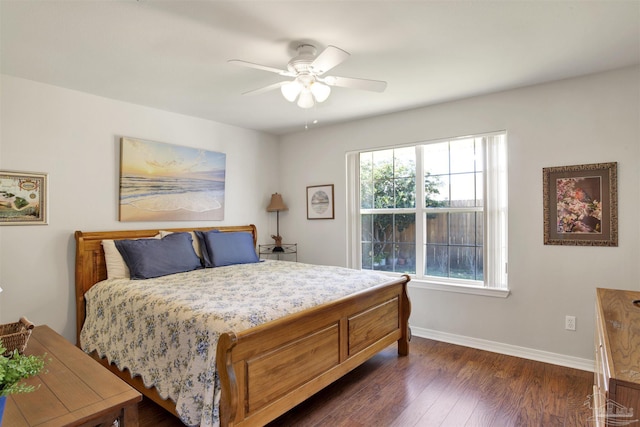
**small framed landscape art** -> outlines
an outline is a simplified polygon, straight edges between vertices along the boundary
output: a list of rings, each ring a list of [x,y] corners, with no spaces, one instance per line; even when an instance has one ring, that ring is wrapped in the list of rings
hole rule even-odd
[[[47,181],[48,175],[44,173],[16,172],[7,171],[0,171],[0,225],[38,225],[47,224]]]
[[[543,168],[544,226],[544,244],[549,245],[597,246],[618,246],[617,190],[617,162]]]
[[[309,186],[307,188],[307,219],[334,219],[334,184],[327,185]]]

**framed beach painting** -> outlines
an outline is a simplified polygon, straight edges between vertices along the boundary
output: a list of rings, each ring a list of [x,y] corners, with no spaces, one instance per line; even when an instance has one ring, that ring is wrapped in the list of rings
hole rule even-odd
[[[618,246],[617,181],[617,162],[607,163],[590,164],[543,168],[544,226],[544,244],[549,245],[597,246]]]
[[[224,220],[226,157],[224,153],[126,137],[122,137],[121,143],[120,197],[119,212],[119,221]]]
[[[327,185],[309,186],[307,188],[307,219],[334,219],[334,184]]]
[[[0,171],[0,225],[40,225],[47,224],[47,217],[48,213],[47,202],[47,183],[48,175],[44,173],[40,173],[5,171]]]

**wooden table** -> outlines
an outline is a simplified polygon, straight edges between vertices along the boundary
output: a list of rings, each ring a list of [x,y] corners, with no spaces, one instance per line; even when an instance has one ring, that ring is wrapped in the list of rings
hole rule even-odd
[[[31,393],[8,396],[3,422],[3,427],[48,427],[77,426],[87,427],[110,426],[118,419],[120,427],[138,427],[138,404],[142,399],[141,394],[110,372],[89,356],[47,326],[37,326],[30,337],[25,354],[46,355],[45,372],[36,377],[30,379],[26,382],[40,387]]]

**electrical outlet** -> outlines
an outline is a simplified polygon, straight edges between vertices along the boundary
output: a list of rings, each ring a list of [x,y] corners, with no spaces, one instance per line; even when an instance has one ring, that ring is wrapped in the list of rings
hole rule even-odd
[[[576,317],[567,315],[565,318],[565,328],[566,330],[575,331],[576,329]]]

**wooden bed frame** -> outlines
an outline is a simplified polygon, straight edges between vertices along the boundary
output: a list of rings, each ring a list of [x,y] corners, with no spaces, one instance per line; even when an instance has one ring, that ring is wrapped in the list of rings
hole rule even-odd
[[[391,282],[237,333],[229,332],[221,335],[218,343],[216,364],[221,383],[220,426],[246,426],[263,425],[273,420],[361,364],[386,347],[397,341],[399,355],[408,355],[410,336],[408,322],[410,307],[407,291],[408,275]],[[77,344],[85,318],[85,292],[98,282],[106,278],[106,267],[101,243],[102,239],[128,239],[156,236],[160,229],[95,232],[76,231],[76,272]],[[122,372],[114,365],[94,354],[94,358],[156,403],[175,414],[175,403],[161,398],[155,389],[147,389],[139,377],[133,377],[126,371]],[[243,231],[252,233],[255,245],[258,239],[255,225],[199,228],[162,229],[167,231],[217,230],[224,232]]]

